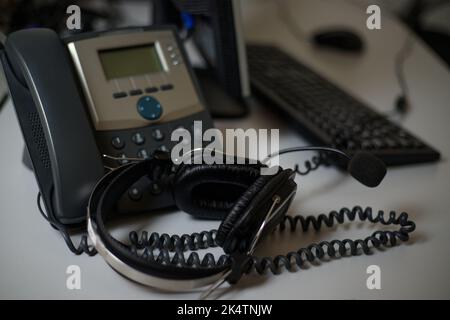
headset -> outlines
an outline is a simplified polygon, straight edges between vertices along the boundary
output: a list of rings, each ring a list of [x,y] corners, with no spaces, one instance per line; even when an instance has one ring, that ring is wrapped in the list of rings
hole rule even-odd
[[[321,258],[326,253],[330,256],[345,255],[348,245],[352,255],[357,255],[360,248],[367,254],[371,243],[374,247],[395,245],[397,239],[404,241],[408,240],[408,234],[416,228],[405,212],[398,217],[392,211],[386,220],[382,211],[374,216],[370,208],[363,210],[358,207],[352,210],[345,209],[320,217],[294,218],[286,215],[296,192],[295,171],[276,167],[272,175],[262,175],[261,171],[268,159],[286,153],[304,151],[317,151],[331,153],[341,156],[347,160],[347,172],[367,187],[378,187],[386,174],[386,168],[382,161],[368,153],[360,152],[351,157],[340,150],[323,147],[288,148],[272,155],[261,162],[252,162],[248,159],[232,162],[241,164],[194,164],[184,161],[177,161],[175,166],[167,153],[156,151],[150,159],[125,165],[107,174],[98,182],[91,195],[88,205],[88,233],[96,249],[111,267],[127,278],[142,284],[169,291],[186,291],[212,284],[206,296],[224,282],[237,283],[242,276],[255,269],[259,274],[270,268],[275,274],[282,264],[289,269],[289,260],[295,259],[299,266],[306,252],[306,260]],[[138,179],[157,170],[169,170],[171,174],[167,182],[177,208],[197,218],[218,220],[222,221],[217,231],[207,231],[191,235],[173,236],[143,233],[140,238],[136,232],[130,233],[130,244],[125,244],[114,238],[107,230],[106,224],[115,214],[114,209],[118,198]],[[347,240],[321,244],[302,252],[284,258],[280,256],[273,260],[259,260],[252,255],[259,241],[279,227],[286,228],[286,221],[290,221],[292,231],[299,222],[305,232],[310,224],[317,230],[324,224],[331,227],[335,222],[343,223],[346,216],[351,221],[357,218],[375,223],[400,225],[399,231],[378,231],[364,240]],[[202,261],[194,251],[187,259],[183,253],[216,246],[220,246],[225,253],[216,261],[212,254],[207,253]],[[198,149],[182,157],[192,159],[202,154],[205,149]]]

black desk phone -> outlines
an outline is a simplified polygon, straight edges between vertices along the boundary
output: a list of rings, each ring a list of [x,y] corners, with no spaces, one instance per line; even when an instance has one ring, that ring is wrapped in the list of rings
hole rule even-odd
[[[71,225],[83,222],[86,216],[86,206],[91,190],[108,168],[113,168],[127,162],[127,158],[146,158],[155,150],[170,150],[176,142],[169,141],[172,131],[182,127],[192,132],[194,120],[201,120],[204,131],[212,126],[212,121],[207,111],[182,45],[173,27],[151,27],[147,28],[132,28],[76,35],[65,39],[60,39],[56,33],[48,29],[28,29],[13,33],[8,37],[1,57],[10,91],[33,168],[46,209],[60,224]],[[139,180],[119,201],[119,211],[141,212],[173,205],[171,196],[164,192],[164,186],[159,184],[158,177],[148,177]],[[106,158],[102,155],[108,155],[124,159]]]

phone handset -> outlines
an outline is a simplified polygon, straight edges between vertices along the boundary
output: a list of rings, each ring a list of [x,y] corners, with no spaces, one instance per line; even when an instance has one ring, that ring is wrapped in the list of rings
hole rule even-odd
[[[94,184],[104,175],[104,170],[94,134],[86,112],[83,98],[78,87],[68,53],[62,42],[56,33],[47,29],[35,29],[15,32],[9,36],[5,46],[7,60],[18,83],[28,90],[38,115],[47,147],[53,185],[53,194],[51,204],[45,203],[60,222],[66,224],[81,222],[85,219],[87,201]],[[27,145],[28,151],[31,147]]]

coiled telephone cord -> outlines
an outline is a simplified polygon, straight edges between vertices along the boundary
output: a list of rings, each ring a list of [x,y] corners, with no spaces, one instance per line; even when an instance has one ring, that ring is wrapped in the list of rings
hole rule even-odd
[[[93,246],[88,244],[88,235],[86,234],[81,235],[80,243],[77,247],[72,240],[68,228],[62,224],[58,222],[56,218],[45,212],[42,206],[42,196],[40,192],[38,192],[37,199],[37,205],[40,212],[44,219],[48,221],[52,227],[59,231],[63,238],[66,244],[70,251],[76,255],[80,255],[84,253],[90,256],[93,256],[97,254],[96,250]]]

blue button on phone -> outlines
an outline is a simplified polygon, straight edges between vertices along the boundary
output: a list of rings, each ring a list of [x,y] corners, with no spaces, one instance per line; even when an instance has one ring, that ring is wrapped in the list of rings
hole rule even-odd
[[[137,103],[137,109],[140,115],[144,118],[148,120],[156,120],[160,118],[162,114],[163,110],[161,105],[159,101],[156,99],[150,96],[145,96],[141,98],[140,98]]]

